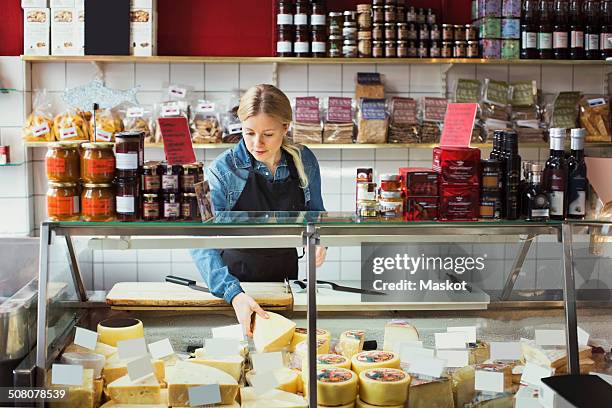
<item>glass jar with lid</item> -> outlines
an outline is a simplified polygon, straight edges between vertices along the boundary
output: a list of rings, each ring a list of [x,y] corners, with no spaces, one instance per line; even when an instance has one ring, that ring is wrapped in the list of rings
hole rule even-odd
[[[410,39],[410,37],[408,29],[408,24],[406,23],[398,23],[397,26],[397,40],[400,41],[406,41]]]
[[[393,58],[397,57],[397,48],[396,50],[397,45],[396,41],[385,41],[385,57],[388,58]]]
[[[161,178],[160,163],[156,161],[149,161],[144,164],[143,168],[142,181],[142,191],[146,193],[158,193],[161,188]]]
[[[48,182],[47,201],[47,215],[50,221],[77,221],[80,217],[80,199],[76,183],[60,182]]]
[[[293,25],[280,25],[277,29],[276,55],[280,57],[293,57],[293,46],[294,32],[295,30]]]
[[[454,41],[455,32],[454,25],[450,24],[442,24],[442,40],[445,41]]]
[[[357,28],[356,23],[346,22],[345,21],[343,28],[343,34],[344,40],[357,40]]]
[[[419,41],[418,46],[418,50],[417,48],[419,58],[428,58],[429,56],[429,51],[428,42],[426,41]]]
[[[346,58],[357,58],[358,56],[357,43],[355,40],[346,40],[344,41],[343,50],[343,56]]]
[[[144,221],[155,221],[159,220],[161,215],[160,210],[160,199],[158,193],[144,193],[142,201],[142,217]]]
[[[357,217],[363,219],[373,219],[377,218],[378,214],[378,206],[376,201],[366,200],[359,200],[357,203]]]
[[[127,222],[138,221],[140,214],[140,193],[138,179],[134,177],[127,178],[117,178],[115,181],[115,199],[116,197],[115,207],[117,215],[117,220]]]
[[[465,41],[455,41],[453,54],[454,58],[466,58],[467,54],[467,42]]]
[[[480,55],[480,49],[479,42],[477,41],[467,41],[466,53],[466,57],[469,58],[478,58]]]
[[[384,6],[376,6],[376,5],[372,7],[372,19],[373,23],[377,23],[381,24],[385,22],[385,17]]]
[[[444,58],[452,58],[453,56],[453,42],[451,41],[442,41],[441,44],[441,57]]]
[[[195,183],[197,183],[199,178],[198,174],[200,167],[196,162],[192,164],[183,165],[183,171],[180,177],[180,187],[181,191],[191,193],[195,193]]]
[[[441,42],[439,41],[431,41],[430,46],[430,55],[428,55],[432,58],[440,58],[441,56]]]
[[[406,41],[398,41],[397,44],[397,57],[400,58],[407,58],[408,56],[408,42]]]
[[[161,181],[162,189],[163,193],[180,193],[180,179],[183,173],[183,167],[180,165],[171,165],[167,163],[163,163],[161,166],[162,183]]]
[[[357,4],[357,19],[358,29],[361,31],[370,30],[372,26],[372,5],[368,4]]]
[[[430,34],[429,25],[427,24],[420,24],[419,27],[419,40],[422,41],[428,41],[430,38]]]
[[[413,40],[409,41],[408,42],[408,46],[407,44],[408,50],[408,57],[410,58],[414,58],[418,57],[418,53],[417,42]]]
[[[339,12],[328,12],[329,28],[329,32],[330,36],[333,35],[341,35],[344,20],[343,19],[343,13]]]
[[[163,195],[163,211],[162,216],[164,220],[169,221],[175,221],[180,219],[181,211],[181,206],[179,194],[172,193],[168,193]]]
[[[375,23],[374,25],[373,23],[372,35],[372,39],[375,41],[384,41],[385,28],[384,24]]]
[[[385,40],[388,41],[392,41],[397,39],[397,27],[395,23],[386,23],[385,26]]]
[[[384,57],[384,42],[382,41],[373,41],[372,56],[375,58],[380,58]]]
[[[139,168],[143,163],[140,162],[140,158],[143,157],[143,148],[141,141],[142,132],[122,132],[115,135],[116,165],[116,176],[120,178],[129,177],[137,177],[139,174]]]
[[[437,24],[434,24],[430,25],[430,39],[433,41],[437,41],[441,40],[442,33],[441,32],[440,26]]]
[[[308,0],[298,0],[295,5],[294,25],[299,26],[301,25],[308,26],[309,22],[310,4]]]
[[[186,221],[200,221],[201,219],[197,198],[197,195],[194,193],[185,193],[182,195],[181,206],[181,218]]]
[[[325,27],[327,23],[326,18],[326,9],[325,2],[320,0],[312,1],[311,6],[311,12],[310,23],[312,27],[318,26]]]
[[[115,197],[113,185],[109,183],[101,184],[95,184],[87,183],[83,185],[83,190],[81,194],[81,198],[82,212],[81,216],[83,221],[92,222],[107,222],[115,220]]]
[[[400,191],[381,191],[379,199],[379,208],[381,217],[387,220],[401,221],[403,218],[403,199]]]
[[[326,41],[326,31],[325,26],[312,26],[311,47],[311,57],[318,58],[325,57],[327,52]]]
[[[54,143],[48,148],[45,159],[47,179],[52,182],[78,182],[80,178],[80,164],[79,143],[67,141]]]
[[[406,21],[406,8],[404,5],[400,4],[398,4],[396,8],[396,22],[399,23],[405,23]]]
[[[338,35],[330,35],[329,38],[329,43],[328,56],[333,58],[342,57],[343,40],[342,36]]]
[[[358,34],[358,56],[361,58],[367,58],[372,57],[372,36],[371,31],[359,31]]]
[[[465,26],[461,25],[455,25],[454,28],[455,41],[465,41],[467,40],[466,35],[466,31]]]
[[[115,173],[115,157],[113,149],[114,144],[106,142],[99,142],[97,143],[84,143],[82,146],[83,150],[83,154],[81,158],[81,179],[86,183],[92,183],[96,184],[109,183],[113,181]]]
[[[415,7],[413,6],[409,6],[406,12],[406,22],[411,23],[416,23],[417,21],[417,12]]]
[[[397,18],[396,11],[396,6],[392,4],[388,4],[384,6],[384,18],[385,22],[390,23],[396,23]]]
[[[297,26],[295,32],[295,41],[293,45],[293,51],[295,57],[310,57],[310,34],[308,26]]]

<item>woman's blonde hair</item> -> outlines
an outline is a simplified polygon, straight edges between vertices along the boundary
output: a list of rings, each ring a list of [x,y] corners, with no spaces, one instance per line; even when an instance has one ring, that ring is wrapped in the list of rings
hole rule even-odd
[[[242,96],[238,110],[238,117],[243,122],[252,117],[262,113],[266,114],[273,117],[288,127],[292,121],[292,110],[290,102],[287,96],[280,90],[273,85],[265,84],[261,84],[252,87]],[[300,179],[300,184],[302,188],[306,188],[308,184],[308,179],[306,174],[301,156],[301,148],[289,141],[286,135],[283,139],[281,148],[287,152],[292,157]]]

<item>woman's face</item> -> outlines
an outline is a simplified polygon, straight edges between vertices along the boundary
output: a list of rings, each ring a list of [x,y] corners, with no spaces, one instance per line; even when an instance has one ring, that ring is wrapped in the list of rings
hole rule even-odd
[[[259,162],[273,162],[278,159],[278,154],[280,151],[283,140],[287,132],[288,126],[282,123],[272,116],[262,113],[247,119],[243,123],[243,135],[247,149]]]

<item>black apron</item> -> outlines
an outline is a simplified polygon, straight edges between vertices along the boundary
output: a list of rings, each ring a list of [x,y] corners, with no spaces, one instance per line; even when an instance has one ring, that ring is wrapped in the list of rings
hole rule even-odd
[[[285,181],[270,182],[262,175],[255,171],[253,165],[255,159],[249,154],[251,161],[248,178],[245,187],[236,203],[232,208],[232,211],[306,211],[303,190],[300,186],[300,180],[292,157],[286,153],[286,157],[290,175]],[[282,282],[286,279],[298,279],[298,257],[296,248],[262,248],[260,249],[226,249],[221,251],[222,258],[228,267],[230,273],[241,281],[248,282]]]

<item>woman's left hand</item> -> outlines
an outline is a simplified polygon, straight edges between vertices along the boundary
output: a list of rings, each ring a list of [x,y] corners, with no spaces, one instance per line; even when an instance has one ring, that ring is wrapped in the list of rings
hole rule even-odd
[[[316,252],[316,266],[317,268],[321,266],[325,261],[327,251],[326,247],[318,246],[317,245]]]

